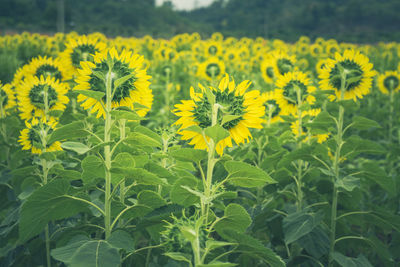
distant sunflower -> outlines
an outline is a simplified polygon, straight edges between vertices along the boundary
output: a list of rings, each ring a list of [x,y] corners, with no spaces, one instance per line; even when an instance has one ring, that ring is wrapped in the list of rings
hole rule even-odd
[[[231,48],[227,49],[224,53],[224,60],[227,62],[233,62],[237,60],[238,60],[239,57],[238,50],[233,48]]]
[[[49,111],[65,111],[66,105],[69,101],[69,99],[66,95],[68,91],[68,87],[66,83],[61,83],[53,77],[47,76],[48,77],[40,76],[40,79],[36,76],[29,76],[17,87],[16,87],[19,109],[21,113],[20,115],[22,119],[28,119],[34,117],[43,117],[45,114],[45,106],[47,105]],[[47,102],[46,104],[45,102],[47,98]]]
[[[265,109],[263,105],[263,100],[260,96],[259,91],[254,90],[249,92],[245,92],[250,85],[250,81],[244,81],[236,86],[234,80],[230,81],[227,74],[220,82],[218,88],[210,87],[216,98],[216,103],[220,105],[218,112],[217,123],[221,124],[224,115],[234,115],[239,117],[222,125],[222,127],[229,131],[230,136],[220,141],[216,146],[217,153],[221,155],[225,147],[232,147],[232,138],[237,145],[248,141],[252,137],[249,128],[262,128],[263,121],[262,117],[265,113]],[[180,104],[175,105],[174,114],[180,117],[174,124],[181,126],[178,131],[183,140],[190,140],[189,144],[193,145],[197,149],[207,149],[206,141],[202,134],[185,129],[196,124],[203,129],[211,126],[211,112],[212,108],[204,93],[195,93],[193,87],[190,88],[191,100],[182,100]],[[203,92],[206,89],[199,85]]]
[[[274,68],[274,72],[278,77],[278,75],[282,75],[288,72],[293,71],[294,71],[295,67],[296,60],[295,56],[292,56],[288,54],[282,50],[274,50],[267,59],[269,62],[268,64],[272,65]]]
[[[331,96],[332,100],[336,98],[341,100],[341,90],[342,84],[340,70],[342,68],[346,74],[346,82],[344,86],[345,90],[343,98],[345,100],[353,99],[355,101],[359,98],[363,98],[363,96],[369,93],[375,73],[372,69],[373,65],[369,62],[369,58],[353,50],[346,50],[342,55],[338,53],[335,54],[335,59],[327,59],[325,67],[319,76],[320,80],[320,88],[324,90],[335,90],[335,96]]]
[[[216,41],[208,41],[210,42],[206,42],[204,48],[204,55],[207,57],[215,57],[221,55],[222,51],[222,46],[220,42]]]
[[[225,73],[225,66],[224,62],[215,57],[213,57],[208,59],[204,62],[199,65],[198,72],[198,76],[202,77],[208,80],[217,80],[221,78]]]
[[[59,141],[54,142],[50,144],[47,144],[45,149],[43,146],[42,138],[46,137],[41,135],[44,133],[48,136],[54,131],[57,122],[54,118],[50,118],[47,122],[45,118],[38,118],[34,117],[34,118],[25,121],[26,128],[20,132],[20,136],[18,141],[22,146],[22,150],[30,150],[34,154],[40,154],[43,152],[47,152],[62,151],[61,144]]]
[[[310,46],[310,54],[315,57],[318,58],[322,55],[324,51],[323,46],[316,43]]]
[[[124,50],[119,54],[113,47],[95,55],[94,59],[94,63],[88,61],[80,63],[82,68],[78,70],[78,75],[75,81],[78,84],[73,88],[76,90],[91,90],[106,93],[106,89],[105,82],[93,73],[100,73],[106,76],[111,67],[112,87],[112,108],[122,106],[128,107],[134,109],[137,102],[141,107],[137,109],[137,113],[141,116],[145,116],[152,106],[153,96],[151,89],[149,88],[151,76],[147,75],[143,65],[144,58],[129,51]],[[91,109],[92,114],[97,112],[97,119],[101,116],[105,117],[105,111],[102,105],[106,102],[104,95],[102,103],[95,99],[79,94],[77,101],[82,102],[81,106],[85,109]],[[132,76],[115,88],[114,82],[118,79],[128,75]],[[107,58],[111,59],[111,66],[108,65]]]
[[[263,60],[260,66],[261,73],[263,78],[266,83],[274,83],[274,79],[275,81],[277,74],[276,76],[274,65],[272,61],[268,58],[264,60]]]
[[[394,92],[398,92],[400,89],[400,76],[399,72],[395,71],[387,71],[383,74],[379,75],[378,80],[378,87],[381,92],[385,94],[388,94],[393,91]]]
[[[0,118],[4,118],[5,116],[9,114],[8,111],[10,109],[16,106],[16,104],[14,92],[12,89],[11,85],[9,84],[2,85],[0,81]]]
[[[77,37],[69,38],[66,43],[66,48],[60,55],[60,57],[67,66],[69,66],[70,70],[75,75],[80,67],[80,61],[88,61],[93,62],[95,54],[102,51],[106,49],[106,44],[101,41],[97,38],[93,37],[88,37],[84,35],[83,36]]]
[[[26,68],[26,75],[31,75],[39,77],[41,76],[48,77],[53,77],[57,80],[62,81],[70,80],[71,76],[66,66],[68,66],[63,61],[58,58],[56,59],[45,57],[40,56],[36,58],[33,58]]]
[[[298,105],[300,104],[298,100],[297,90],[300,90],[301,97],[301,101],[312,105],[316,100],[312,93],[316,92],[316,87],[312,86],[312,84],[310,80],[305,73],[297,71],[293,72],[289,72],[283,75],[279,76],[276,82],[276,97],[279,104],[291,114],[296,114]]]
[[[267,122],[272,123],[278,122],[282,120],[280,116],[283,115],[288,115],[286,110],[284,108],[280,103],[283,103],[278,101],[278,96],[276,90],[267,92],[261,94],[261,97],[263,101],[265,109],[266,119],[267,117]]]
[[[321,74],[326,65],[327,58],[322,58],[320,59],[319,59],[315,66],[315,71],[316,69],[317,74]]]
[[[313,134],[311,134],[307,128],[303,126],[302,129],[302,136],[306,136],[303,140],[303,142],[306,142],[312,139],[316,139],[318,143],[322,143],[326,141],[329,137],[329,133]],[[291,123],[290,127],[292,131],[296,138],[300,137],[299,134],[299,121],[296,121]],[[307,117],[310,118],[306,121],[303,120],[303,124],[312,122],[312,118],[311,117]],[[303,112],[303,117],[310,114],[304,113]]]

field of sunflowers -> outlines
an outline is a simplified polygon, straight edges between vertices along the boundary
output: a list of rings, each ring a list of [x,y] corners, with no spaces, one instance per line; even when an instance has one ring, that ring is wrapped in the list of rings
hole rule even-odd
[[[400,43],[359,45],[302,36],[296,43],[286,43],[280,40],[224,38],[220,32],[202,40],[199,34],[180,34],[167,41],[150,37],[109,39],[99,32],[83,36],[73,32],[51,36],[27,33],[0,36],[0,266],[95,266],[192,267],[267,266],[400,266],[400,178],[399,174],[400,138],[400,67]]]

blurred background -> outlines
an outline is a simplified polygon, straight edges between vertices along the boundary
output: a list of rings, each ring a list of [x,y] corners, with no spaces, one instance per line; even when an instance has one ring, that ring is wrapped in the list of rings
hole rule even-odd
[[[75,31],[81,34],[96,32],[101,32],[110,37],[119,36],[133,36],[140,37],[148,34],[156,38],[167,38],[180,33],[199,32],[204,39],[214,32],[220,32],[227,36],[277,38],[287,41],[296,41],[302,34],[311,37],[335,38],[340,41],[363,43],[375,43],[381,41],[400,41],[400,0],[215,0],[71,0],[0,0],[0,33],[3,34],[27,31],[48,34]]]

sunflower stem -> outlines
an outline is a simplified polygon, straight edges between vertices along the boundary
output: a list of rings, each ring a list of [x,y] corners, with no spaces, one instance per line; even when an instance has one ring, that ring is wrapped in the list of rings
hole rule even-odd
[[[298,175],[297,184],[297,211],[299,211],[302,209],[303,201],[302,183],[303,169],[303,162],[300,158],[300,160],[298,160],[298,165],[297,172],[298,170],[297,177]],[[295,86],[295,88],[297,96],[297,102],[298,108],[297,106],[298,120],[298,140],[300,137],[301,138],[303,134],[302,121],[302,98],[301,89],[297,86]],[[297,140],[298,148],[302,148],[302,142],[303,141],[299,140],[301,141]]]
[[[341,150],[343,143],[343,129],[344,111],[344,107],[340,103],[339,108],[339,113],[337,123],[336,149],[333,165],[333,169],[335,175],[333,183],[332,206],[331,210],[330,233],[330,246],[328,263],[329,267],[333,266],[333,256],[335,245],[336,228],[337,214],[338,192],[337,183],[340,178],[340,165],[339,167],[340,162]],[[341,87],[340,100],[344,100],[344,95],[346,88],[346,73],[344,70],[341,74]]]
[[[126,119],[120,119],[119,123],[120,129],[120,140],[124,140],[126,137]],[[120,200],[122,204],[124,204],[125,194],[125,182],[123,179],[120,184]]]
[[[104,149],[105,171],[105,214],[104,218],[105,230],[105,238],[107,239],[111,234],[111,183],[111,160],[110,145],[105,145]],[[109,70],[106,76],[106,102],[105,117],[104,138],[104,142],[109,144],[111,137],[111,113],[112,87],[112,66],[109,66]]]

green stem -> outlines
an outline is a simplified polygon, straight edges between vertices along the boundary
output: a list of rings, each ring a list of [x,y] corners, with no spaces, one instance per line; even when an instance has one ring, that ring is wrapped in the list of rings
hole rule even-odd
[[[297,177],[297,184],[296,182],[297,188],[297,211],[299,211],[302,209],[303,203],[302,181],[303,173],[303,162],[302,160],[298,160]],[[302,123],[302,98],[301,89],[298,87],[296,87],[297,101],[297,105],[298,105],[297,109],[298,117],[298,139],[302,137],[303,132]],[[297,141],[298,148],[302,148],[302,141]]]
[[[120,140],[124,140],[126,137],[126,119],[121,119],[119,123],[120,123]],[[122,204],[124,204],[125,194],[125,182],[123,179],[120,184],[120,200]]]
[[[111,191],[111,160],[110,145],[105,145],[104,149],[105,171],[105,209],[104,207],[105,214],[104,218],[105,230],[105,238],[107,239],[111,234],[111,197],[110,199]],[[109,143],[111,138],[111,116],[110,111],[111,113],[112,79],[112,66],[109,66],[109,70],[106,77],[106,103],[105,107],[106,107],[105,111],[106,117],[105,116],[104,139],[104,143]]]
[[[337,182],[340,178],[340,168],[339,163],[340,165],[341,150],[343,143],[343,128],[344,112],[344,108],[340,103],[339,108],[339,116],[337,122],[337,133],[336,140],[337,144],[335,154],[333,165],[333,168],[335,176],[333,183],[332,205],[331,214],[330,231],[331,229],[330,236],[330,246],[328,264],[329,266],[333,266],[333,256],[335,245],[336,227],[337,217],[337,213],[338,193]],[[343,100],[346,87],[346,71],[341,74],[341,100]]]
[[[169,86],[170,81],[170,77],[171,73],[170,69],[166,69],[166,83],[164,91],[165,105],[165,110],[166,118],[165,123],[168,124],[169,122],[170,104]]]
[[[200,244],[198,236],[197,236],[195,240],[191,243],[193,252],[194,254],[194,259],[195,263],[194,266],[197,266],[202,264],[201,253],[200,248]]]

